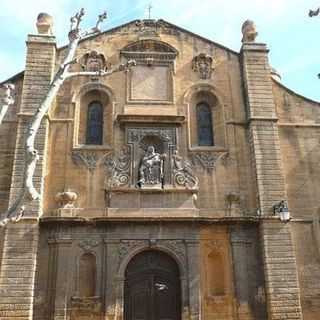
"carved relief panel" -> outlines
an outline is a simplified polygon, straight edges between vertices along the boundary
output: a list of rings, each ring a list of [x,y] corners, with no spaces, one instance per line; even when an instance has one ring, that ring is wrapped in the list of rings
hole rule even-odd
[[[132,146],[133,152],[133,168],[132,185],[140,187],[161,188],[165,185],[172,185],[171,167],[170,162],[173,152],[176,148],[176,128],[172,127],[162,127],[156,128],[150,127],[127,128],[127,142]]]
[[[165,208],[190,208],[195,209],[197,197],[193,195],[198,192],[198,179],[193,170],[193,165],[191,161],[180,156],[177,150],[177,146],[176,127],[172,126],[155,127],[139,126],[133,127],[129,126],[125,129],[127,145],[123,146],[119,154],[112,154],[105,157],[104,164],[107,170],[105,186],[107,208]],[[180,196],[174,197],[169,193],[177,193],[178,192]]]

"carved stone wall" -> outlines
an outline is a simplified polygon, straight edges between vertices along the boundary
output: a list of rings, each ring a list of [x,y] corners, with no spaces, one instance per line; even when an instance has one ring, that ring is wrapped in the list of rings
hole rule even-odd
[[[77,226],[70,224],[48,224],[43,226],[41,233],[39,261],[36,285],[36,300],[38,301],[34,316],[44,320],[53,318],[61,320],[74,319],[99,319],[103,316],[119,320],[123,318],[123,302],[124,276],[127,264],[136,254],[145,250],[160,250],[170,255],[177,263],[180,268],[183,312],[182,320],[190,319],[191,312],[196,320],[199,315],[199,293],[200,287],[198,275],[200,266],[198,258],[199,242],[197,228],[191,228],[185,223],[163,225],[156,222],[148,225],[138,224],[133,228],[129,224],[113,223],[108,225],[100,224],[94,227],[87,224]],[[79,282],[84,275],[79,274],[79,263],[83,254],[89,254],[94,256],[96,260],[96,290],[94,296],[81,296],[79,289]],[[49,270],[48,274],[45,270]]]

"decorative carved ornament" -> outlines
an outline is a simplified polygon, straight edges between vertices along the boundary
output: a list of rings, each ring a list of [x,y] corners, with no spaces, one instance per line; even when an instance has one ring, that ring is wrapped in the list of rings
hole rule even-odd
[[[193,58],[192,65],[193,72],[194,71],[199,73],[200,80],[201,79],[205,79],[203,80],[211,79],[212,72],[214,69],[214,59],[209,55],[202,53],[200,53],[200,54]]]
[[[180,31],[176,28],[168,23],[160,19],[160,20],[149,19],[146,19],[142,20],[138,20],[135,25],[136,27],[134,31],[138,33],[140,38],[150,38],[159,37],[160,33],[164,34],[175,35],[177,36],[180,35]]]
[[[189,160],[185,159],[183,159],[178,153],[176,149],[172,157],[172,166],[173,180],[175,185],[179,187],[185,187],[188,189],[198,189],[199,180],[198,179],[193,172],[192,164]]]
[[[185,262],[186,260],[186,249],[183,241],[181,240],[164,240],[160,242],[161,244],[162,245],[168,248],[172,251],[179,257],[182,262]]]
[[[83,249],[85,251],[90,251],[95,247],[99,245],[100,241],[96,239],[84,239],[86,240],[81,240],[79,243],[79,247]]]
[[[122,261],[130,252],[131,251],[142,246],[146,244],[147,243],[143,240],[128,240],[124,241],[121,241],[118,248],[118,269],[120,266]]]
[[[147,20],[140,20],[136,21],[137,31],[140,35],[140,36],[147,37],[159,37],[159,29],[161,26],[162,22],[158,20],[153,20],[149,19]]]
[[[70,191],[66,191],[58,193],[57,194],[55,197],[56,202],[58,203],[60,208],[67,209],[71,209],[75,207],[74,204],[78,197],[77,193]]]
[[[176,145],[176,137],[175,128],[131,128],[128,130],[127,139],[128,143],[142,142],[141,141],[142,139],[147,136],[153,136],[158,137],[163,141],[167,142],[172,145]],[[141,146],[145,151],[147,146],[142,146],[141,144]]]
[[[128,186],[130,182],[131,172],[131,150],[130,146],[126,146],[121,148],[119,156],[109,155],[105,158],[104,163],[105,166],[110,175],[107,184],[107,188],[117,187]]]
[[[209,240],[204,242],[204,244],[209,250],[213,250],[223,252],[225,247],[227,246],[226,242],[222,240],[218,239],[216,240]]]
[[[227,152],[220,153],[204,152],[196,152],[191,155],[193,165],[195,166],[199,166],[205,169],[210,170],[214,169],[219,161],[223,161],[223,164],[226,164],[227,158],[229,157],[229,153]]]
[[[97,154],[95,152],[85,151],[73,151],[72,154],[72,158],[73,162],[77,165],[83,165],[91,172],[96,168],[98,160]]]
[[[230,210],[234,204],[240,205],[241,199],[240,195],[236,192],[230,192],[225,195],[225,199],[227,204],[227,209]]]
[[[166,43],[157,40],[151,39],[146,39],[131,43],[127,46],[121,50],[121,55],[128,59],[134,59],[137,63],[151,65],[155,63],[160,64],[171,64],[177,56],[178,52],[172,47]]]
[[[247,20],[243,23],[242,28],[242,33],[243,35],[242,42],[255,42],[255,40],[258,34],[256,27],[253,21],[249,20]]]
[[[98,53],[97,51],[93,50],[93,51],[86,53],[82,58],[80,62],[82,67],[85,71],[95,72],[105,70],[107,69],[107,65],[105,57],[102,53]]]

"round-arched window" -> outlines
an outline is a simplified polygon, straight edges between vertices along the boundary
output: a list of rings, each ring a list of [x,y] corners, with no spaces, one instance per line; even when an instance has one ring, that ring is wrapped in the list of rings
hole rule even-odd
[[[213,146],[214,144],[213,134],[212,121],[212,114],[210,106],[207,103],[203,102],[199,102],[196,107],[197,123],[198,145],[201,146]]]
[[[101,145],[102,145],[103,141],[103,107],[101,103],[97,101],[96,101],[89,103],[87,114],[87,118],[86,139],[86,144]]]

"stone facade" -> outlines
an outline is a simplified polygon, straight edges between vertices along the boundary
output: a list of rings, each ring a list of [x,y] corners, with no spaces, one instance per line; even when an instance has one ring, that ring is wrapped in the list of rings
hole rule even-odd
[[[0,233],[0,319],[53,319],[57,320],[88,319],[128,320],[133,319],[211,320],[318,319],[320,312],[320,257],[320,228],[317,190],[319,173],[318,162],[320,155],[317,147],[320,133],[320,104],[295,94],[272,77],[266,44],[256,42],[257,31],[252,21],[246,21],[243,27],[243,45],[239,53],[207,40],[162,20],[134,21],[80,42],[76,54],[80,61],[72,66],[73,71],[107,69],[112,65],[134,59],[137,65],[126,72],[117,72],[107,77],[79,76],[65,81],[41,126],[36,142],[40,155],[34,180],[42,198],[33,201],[25,200],[25,216],[20,222],[8,224]],[[66,47],[56,48],[55,39],[49,31],[27,37],[26,71],[10,79],[16,86],[16,103],[11,107],[0,128],[0,209],[2,213],[15,199],[21,188],[24,165],[23,145],[26,125],[46,93],[54,74],[66,53]],[[137,284],[133,280],[133,263],[149,255],[159,263],[146,260],[140,269],[151,266]],[[147,293],[142,304],[139,296]],[[161,274],[161,282],[153,282]]]

